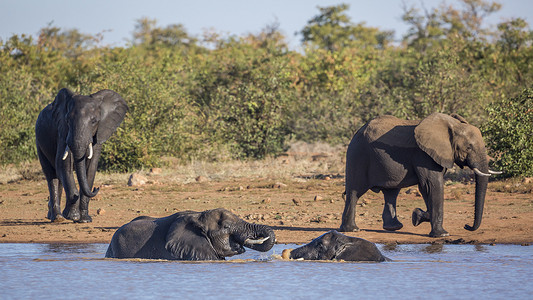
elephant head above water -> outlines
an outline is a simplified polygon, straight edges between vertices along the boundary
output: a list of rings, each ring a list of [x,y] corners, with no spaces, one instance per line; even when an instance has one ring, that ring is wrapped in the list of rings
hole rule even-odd
[[[355,224],[355,206],[358,199],[368,190],[384,192],[385,204],[382,216],[384,230],[400,230],[403,226],[396,216],[396,199],[401,188],[417,184],[428,210],[415,209],[412,216],[413,225],[417,226],[422,222],[432,222],[430,236],[437,237],[449,235],[443,228],[444,175],[447,169],[453,167],[454,163],[462,168],[466,166],[474,170],[476,181],[475,204],[475,217],[473,226],[465,225],[465,229],[476,230],[481,224],[485,196],[489,175],[497,173],[489,170],[485,146],[480,130],[458,115],[448,115],[435,112],[421,121],[402,120],[391,116],[383,116],[370,121],[358,130],[349,145],[346,158],[346,201],[340,231],[355,231],[359,229]]]
[[[69,90],[64,88],[57,95],[54,101],[43,109],[39,115],[35,126],[37,152],[42,168],[47,180],[50,194],[48,218],[53,221],[63,221],[65,217],[78,222],[90,222],[91,218],[88,214],[88,205],[90,198],[96,196],[98,189],[91,190],[94,180],[103,143],[113,134],[124,118],[128,107],[123,98],[115,92],[110,90],[103,90],[88,96],[78,95]],[[63,186],[66,194],[66,203],[63,215],[60,210],[60,201]],[[73,176],[74,169],[76,171],[80,192],[76,187]]]
[[[270,250],[275,242],[275,234],[269,226],[248,223],[238,217],[234,214],[222,208],[202,212],[186,211],[177,213],[163,218],[139,217],[124,225],[115,232],[106,253],[107,258],[133,258],[183,260],[222,260],[226,257],[230,257],[245,252],[244,247],[263,252]]]
[[[307,244],[293,250],[289,249],[284,250],[283,258],[311,260],[333,260],[377,262],[389,261],[379,250],[375,244],[369,241],[359,238],[347,236],[336,231],[332,230],[324,234]]]

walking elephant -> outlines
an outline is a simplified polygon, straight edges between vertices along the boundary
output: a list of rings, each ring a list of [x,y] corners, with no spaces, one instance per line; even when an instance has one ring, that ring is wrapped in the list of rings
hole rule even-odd
[[[401,188],[417,185],[426,205],[427,211],[418,208],[413,211],[412,218],[413,225],[417,226],[422,222],[431,222],[430,237],[441,237],[450,235],[443,228],[444,175],[447,169],[453,167],[454,163],[462,168],[466,166],[472,169],[475,173],[476,186],[475,193],[475,214],[473,226],[465,225],[465,229],[472,231],[478,229],[481,223],[488,178],[491,174],[502,173],[489,170],[486,150],[480,130],[467,122],[464,118],[456,114],[450,115],[439,113],[433,113],[421,121],[413,120],[403,120],[390,116],[383,116],[372,120],[359,129],[352,139],[348,147],[346,157],[345,204],[340,231],[358,231],[355,221],[355,209],[358,199],[370,189],[376,192],[383,191],[385,203],[382,215],[384,229],[392,231],[401,229],[403,225],[396,217],[396,200]]]
[[[223,260],[227,257],[244,253],[246,247],[263,252],[270,250],[275,242],[275,233],[269,226],[248,223],[238,217],[234,214],[222,208],[202,212],[186,211],[177,213],[163,218],[139,217],[124,225],[115,232],[106,253],[107,258],[133,258],[183,260]]]
[[[375,244],[369,241],[359,238],[347,236],[334,230],[331,230],[307,244],[295,249],[285,249],[282,258],[313,260],[333,260],[356,261],[376,262],[391,261],[383,255]]]
[[[48,184],[49,193],[48,218],[53,222],[61,222],[68,219],[78,222],[92,222],[88,212],[89,199],[97,195],[98,189],[91,190],[93,185],[99,159],[102,149],[102,144],[113,134],[124,118],[128,107],[123,98],[115,92],[110,90],[103,90],[88,96],[78,95],[65,88],[60,90],[52,103],[48,105],[40,112],[35,126],[37,153]],[[62,214],[60,201],[63,187],[65,189],[66,199],[65,209]],[[76,187],[73,175],[74,170],[76,171],[80,192]]]

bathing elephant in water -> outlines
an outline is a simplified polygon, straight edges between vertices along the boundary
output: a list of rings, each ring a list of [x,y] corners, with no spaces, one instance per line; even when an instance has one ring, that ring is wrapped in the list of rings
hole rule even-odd
[[[269,226],[248,223],[227,210],[219,208],[202,212],[186,211],[177,213],[163,218],[139,217],[124,225],[115,232],[106,253],[106,257],[113,258],[133,258],[183,260],[222,260],[226,257],[244,253],[246,247],[263,252],[270,250],[275,242],[275,234]]]
[[[472,169],[475,173],[476,186],[475,193],[475,214],[473,226],[465,225],[465,229],[474,231],[481,225],[486,190],[489,175],[501,173],[489,170],[485,146],[480,130],[458,115],[448,115],[440,113],[434,113],[422,120],[403,120],[390,116],[383,116],[372,120],[359,129],[350,142],[346,155],[345,204],[340,231],[358,231],[355,221],[355,207],[359,198],[370,189],[376,192],[383,191],[385,204],[382,216],[384,230],[400,230],[403,226],[396,216],[396,200],[401,188],[417,185],[426,205],[427,211],[418,208],[413,211],[412,218],[413,225],[417,226],[422,222],[431,222],[431,231],[429,235],[433,237],[441,237],[450,235],[443,228],[444,175],[447,169],[453,167],[454,163],[462,168],[466,166]]]
[[[48,184],[49,193],[48,218],[53,222],[61,222],[66,218],[78,222],[92,222],[88,212],[89,199],[97,195],[98,189],[91,190],[92,188],[103,143],[113,134],[124,118],[128,107],[123,98],[115,92],[110,90],[103,90],[88,96],[78,95],[65,88],[60,90],[53,102],[45,107],[39,114],[35,128],[37,153]],[[60,209],[61,205],[60,200],[63,187],[65,190],[66,204],[62,214]],[[76,187],[73,175],[74,170],[76,171],[80,192]]]
[[[347,236],[334,230],[324,234],[305,245],[295,249],[288,249],[284,250],[283,257],[292,259],[317,260],[333,260],[356,261],[365,261],[378,262],[389,261],[379,250],[375,244],[366,240],[359,238]]]

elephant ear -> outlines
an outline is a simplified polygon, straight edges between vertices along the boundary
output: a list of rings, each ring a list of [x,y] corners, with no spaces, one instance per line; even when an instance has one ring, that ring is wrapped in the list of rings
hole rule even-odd
[[[111,90],[106,89],[93,94],[90,97],[101,100],[100,110],[101,109],[100,121],[97,132],[97,143],[102,144],[113,134],[123,120],[128,109],[128,107],[124,99],[117,93]]]
[[[415,127],[415,139],[418,146],[436,162],[443,167],[448,168],[452,168],[454,163],[454,155],[451,140],[452,136],[451,129],[452,124],[451,123],[452,117],[441,113],[433,113],[421,121],[419,125]]]
[[[192,216],[179,217],[170,227],[167,234],[166,239],[165,249],[170,252],[173,258],[179,260],[218,260],[220,259],[216,254],[211,244],[206,235],[205,231],[206,229],[198,221],[198,217],[196,215]]]

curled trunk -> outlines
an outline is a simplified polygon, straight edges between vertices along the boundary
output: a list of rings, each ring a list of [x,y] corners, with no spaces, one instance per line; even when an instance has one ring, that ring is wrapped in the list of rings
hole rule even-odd
[[[275,236],[274,232],[269,226],[263,225],[253,224],[251,228],[252,236],[245,240],[244,246],[257,251],[264,252],[268,251],[272,248],[275,243]]]
[[[100,189],[93,189],[91,192],[91,188],[89,185],[87,177],[87,172],[85,158],[80,158],[82,159],[77,160],[75,164],[75,167],[79,185],[80,187],[80,191],[85,195],[90,198],[92,198],[96,196],[99,190]]]

